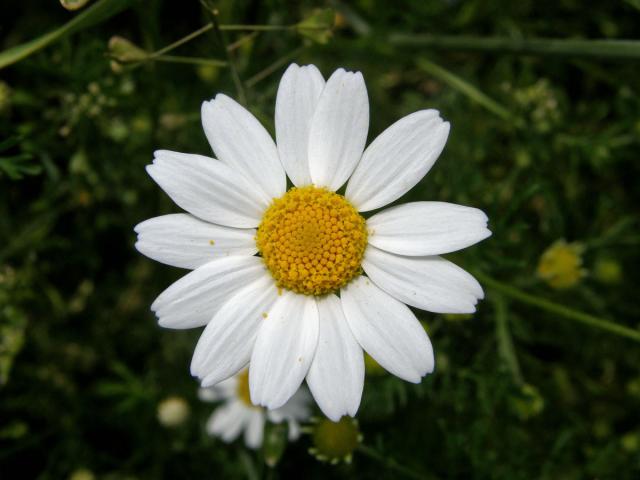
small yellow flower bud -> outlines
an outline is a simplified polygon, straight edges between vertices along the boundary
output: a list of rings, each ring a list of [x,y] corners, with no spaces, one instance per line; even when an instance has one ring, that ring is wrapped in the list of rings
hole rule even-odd
[[[622,279],[622,268],[619,262],[612,259],[601,259],[596,262],[594,269],[594,277],[603,284],[618,284]]]
[[[76,470],[69,476],[69,480],[95,480],[95,475],[89,470],[84,468],[80,468]]]
[[[582,255],[584,251],[584,247],[578,243],[567,243],[563,240],[558,240],[551,245],[541,256],[537,268],[537,275],[553,288],[562,289],[573,287],[586,275],[586,271],[582,267]]]
[[[315,424],[312,428],[312,433],[313,447],[309,449],[309,453],[315,456],[318,460],[336,464],[342,461],[346,463],[351,463],[353,453],[362,440],[362,435],[359,430],[358,424],[356,420],[350,417],[343,417],[337,422],[333,422],[328,419],[316,420]]]
[[[626,434],[621,438],[621,444],[622,448],[628,452],[637,452],[640,448],[640,435],[635,432],[630,432]]]
[[[544,408],[545,402],[543,398],[536,387],[525,383],[520,389],[520,392],[510,398],[510,405],[515,414],[522,420],[526,420],[541,413]]]
[[[148,52],[133,43],[127,39],[119,36],[114,36],[109,40],[108,47],[108,51],[110,56],[115,62],[123,64],[132,63],[146,59],[148,56]]]

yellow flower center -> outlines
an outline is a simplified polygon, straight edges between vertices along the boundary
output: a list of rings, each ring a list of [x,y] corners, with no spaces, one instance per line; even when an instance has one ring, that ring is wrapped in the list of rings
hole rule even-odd
[[[568,288],[573,286],[579,282],[585,275],[585,271],[582,267],[582,254],[584,250],[583,245],[576,243],[567,243],[562,240],[558,240],[544,252],[539,261],[537,269],[538,276],[546,281],[552,287],[558,289]]]
[[[236,389],[237,397],[246,405],[250,407],[258,408],[251,402],[249,384],[249,370],[245,369],[237,375],[237,384]]]
[[[312,436],[314,446],[312,448],[313,452],[319,459],[334,462],[341,460],[348,460],[360,443],[362,439],[358,426],[357,421],[352,418],[344,416],[337,422],[333,422],[328,419],[324,419],[314,426]]]
[[[301,294],[321,295],[338,290],[361,272],[361,261],[367,242],[367,234],[365,220],[343,196],[322,188],[307,186],[291,189],[283,196],[275,200],[266,211],[257,232],[256,243],[265,263],[279,286]]]

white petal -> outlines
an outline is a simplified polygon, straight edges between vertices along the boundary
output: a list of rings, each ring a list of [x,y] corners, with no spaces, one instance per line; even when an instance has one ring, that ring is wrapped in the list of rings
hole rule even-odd
[[[368,242],[376,247],[399,255],[422,256],[449,253],[472,245],[490,236],[491,232],[487,228],[487,216],[479,209],[443,202],[414,202],[391,207],[367,219],[369,233]]]
[[[265,416],[263,410],[253,409],[249,417],[248,423],[247,423],[244,436],[245,444],[252,449],[257,449],[262,445],[265,420]]]
[[[345,195],[359,211],[368,211],[387,205],[401,196],[418,183],[430,169],[444,148],[449,132],[449,122],[443,122],[437,110],[422,110],[406,116],[389,127],[372,142],[364,153],[347,186]]]
[[[312,117],[324,86],[325,82],[319,70],[313,65],[301,66],[292,63],[285,72],[280,82],[276,100],[275,115],[276,141],[280,159],[292,183],[297,186],[303,186],[312,183],[309,171],[308,151],[309,131]]]
[[[425,310],[437,313],[473,313],[478,299],[484,298],[481,286],[469,273],[452,263],[438,256],[416,257],[400,256],[377,249],[368,245],[362,264],[363,268],[372,281],[392,296],[409,305]]]
[[[341,290],[342,306],[350,328],[360,345],[385,369],[397,376],[411,382],[418,383],[422,376],[432,372],[434,367],[434,358],[431,343],[424,329],[408,307],[385,293],[364,276],[359,276]]]
[[[315,355],[307,376],[307,383],[319,407],[328,418],[335,422],[345,415],[355,416],[359,406],[362,394],[364,382],[364,361],[362,349],[354,337],[348,325],[343,312],[340,300],[336,295],[331,294],[318,299],[319,329],[318,344]]]
[[[147,172],[173,200],[179,206],[190,213],[204,220],[223,225],[242,228],[255,227],[260,223],[263,213],[271,200],[259,192],[243,177],[221,162],[204,156],[156,150],[153,164],[147,166]]]
[[[246,424],[249,420],[250,411],[239,401],[232,401],[217,408],[207,421],[206,428],[208,434],[219,437],[225,442],[229,443],[236,439],[240,434]]]
[[[225,163],[250,180],[253,187],[261,190],[268,199],[281,196],[286,191],[286,178],[284,170],[280,162],[276,146],[268,132],[250,112],[232,99],[222,94],[218,94],[214,99],[208,102],[203,102],[201,111],[204,130],[208,140],[219,160]]]
[[[254,255],[257,251],[255,243],[256,229],[239,229],[212,224],[187,214],[170,214],[149,219],[139,224],[135,228],[138,238],[135,246],[140,252],[148,257],[165,264],[183,268],[194,269],[212,260],[217,257],[235,255]]]
[[[316,186],[326,187],[335,191],[346,182],[360,160],[366,141],[369,123],[369,106],[366,87],[361,72],[347,72],[343,69],[337,69],[328,80],[318,102],[311,124],[309,135],[309,164],[311,179]]]
[[[309,392],[306,388],[301,387],[286,404],[286,417],[293,418],[303,421],[309,419],[311,414],[310,409],[310,405],[312,401],[312,398]]]
[[[202,326],[208,323],[215,314],[219,310],[235,291],[249,283],[265,275],[265,269],[263,263],[259,257],[240,256],[217,258],[186,275],[171,285],[157,297],[151,307],[158,318],[161,327],[182,329]]]
[[[288,440],[290,441],[294,441],[298,439],[301,433],[301,431],[300,424],[295,420],[289,420],[288,423]]]
[[[309,419],[311,414],[310,410],[310,406],[312,399],[308,391],[305,387],[301,387],[282,407],[267,411],[268,418],[271,422],[278,423],[290,419],[295,419],[304,421]]]
[[[223,399],[221,393],[213,388],[199,388],[198,391],[198,398],[202,401],[209,402],[213,402]]]
[[[315,298],[297,294],[285,290],[275,303],[261,327],[256,340],[250,363],[249,376],[251,399],[254,404],[264,406],[270,409],[275,409],[285,404],[298,389],[307,373],[315,352],[318,338],[318,313]]]
[[[191,374],[202,378],[202,387],[213,385],[236,374],[249,362],[258,331],[264,320],[264,316],[269,310],[278,297],[277,289],[271,276],[265,272],[262,277],[237,291],[220,309],[207,325],[201,336],[195,349],[191,365]]]
[[[213,402],[225,399],[233,398],[236,396],[237,386],[237,377],[231,377],[213,386],[205,388],[198,388],[198,398],[203,401],[209,402]]]

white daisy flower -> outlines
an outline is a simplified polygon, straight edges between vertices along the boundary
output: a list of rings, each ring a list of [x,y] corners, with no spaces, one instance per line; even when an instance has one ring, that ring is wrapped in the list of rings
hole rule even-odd
[[[290,65],[278,88],[275,112],[276,144],[254,115],[223,93],[201,105],[204,130],[217,158],[158,150],[147,172],[187,214],[164,215],[138,224],[138,251],[160,262],[194,270],[162,292],[152,305],[162,327],[181,329],[206,326],[193,355],[191,372],[209,387],[235,374],[250,363],[250,390],[252,403],[274,409],[283,406],[305,379],[320,408],[332,420],[358,412],[364,380],[363,349],[389,372],[415,384],[434,369],[434,355],[428,336],[408,306],[439,313],[471,313],[484,292],[472,275],[438,255],[465,248],[489,236],[486,215],[478,209],[441,202],[412,202],[388,208],[366,219],[361,214],[390,204],[415,186],[433,165],[445,145],[450,127],[435,110],[418,111],[401,119],[384,131],[365,149],[369,120],[367,91],[361,74],[337,69],[326,82],[315,66]],[[344,195],[335,193],[348,181]],[[286,175],[295,187],[287,191]]]
[[[256,449],[262,446],[265,422],[279,423],[287,422],[288,428],[288,440],[293,441],[300,437],[300,423],[310,419],[310,396],[304,387],[300,389],[280,408],[273,410],[267,410],[252,403],[250,397],[249,391],[248,370],[244,369],[241,373],[219,383],[212,387],[199,389],[199,399],[206,401],[223,401],[222,405],[216,409],[207,421],[206,429],[209,434],[220,438],[227,443],[234,441],[244,430],[244,441],[249,448]]]

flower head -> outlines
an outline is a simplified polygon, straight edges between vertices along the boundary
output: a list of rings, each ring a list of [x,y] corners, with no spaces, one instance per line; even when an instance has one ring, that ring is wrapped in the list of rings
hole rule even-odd
[[[291,442],[300,436],[300,422],[308,419],[310,415],[309,407],[310,397],[305,389],[300,389],[285,405],[275,410],[267,410],[252,403],[249,392],[248,371],[245,369],[239,374],[212,387],[200,389],[199,395],[202,400],[209,401],[223,400],[223,404],[215,410],[208,420],[206,428],[209,434],[219,437],[226,442],[234,441],[243,431],[245,444],[250,448],[258,448],[263,444],[265,422],[281,423],[286,422],[288,426],[288,438]]]
[[[363,437],[360,432],[357,420],[347,417],[343,417],[336,422],[326,419],[315,419],[310,430],[312,437],[313,445],[308,451],[319,460],[335,464],[342,462],[351,463],[353,454],[362,441]]]
[[[383,132],[365,150],[369,121],[369,104],[362,74],[337,69],[326,82],[316,67],[290,65],[279,84],[275,110],[276,142],[250,112],[223,93],[202,104],[203,129],[218,159],[160,150],[146,170],[185,213],[150,219],[136,226],[138,251],[160,262],[194,270],[162,292],[152,305],[162,327],[187,328],[206,326],[193,356],[191,371],[206,386],[216,385],[249,365],[249,392],[251,403],[277,410],[291,398],[305,379],[321,410],[332,420],[357,413],[365,380],[363,350],[389,372],[415,384],[434,369],[434,357],[429,337],[408,306],[440,313],[471,313],[484,291],[470,274],[439,256],[471,245],[489,236],[486,215],[478,209],[442,202],[424,201],[392,206],[365,218],[365,213],[385,206],[403,196],[429,171],[444,147],[450,127],[435,110],[423,110],[404,117]],[[287,192],[287,175],[295,187]],[[347,183],[343,195],[336,192]]]
[[[582,255],[584,251],[584,247],[578,243],[568,243],[563,240],[558,240],[551,245],[541,256],[538,264],[537,271],[538,276],[548,283],[552,287],[556,289],[562,289],[569,288],[575,285],[586,275],[586,271],[582,267]]]

